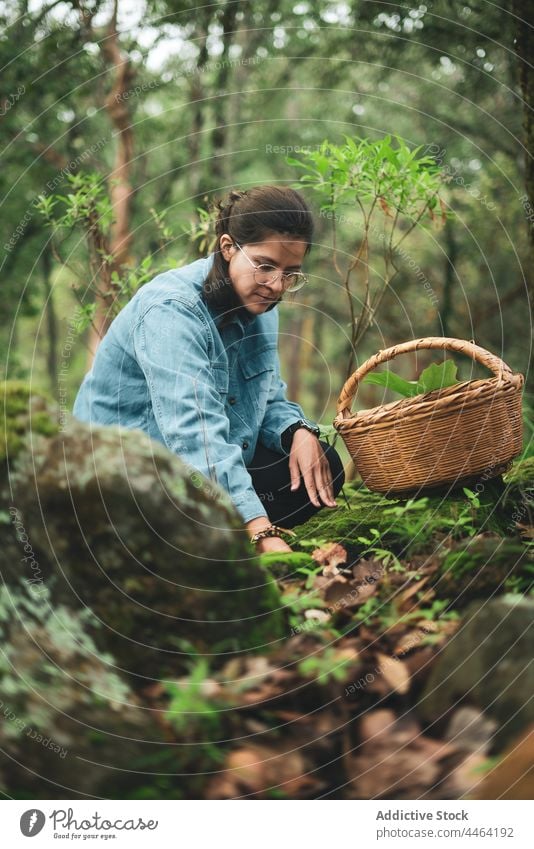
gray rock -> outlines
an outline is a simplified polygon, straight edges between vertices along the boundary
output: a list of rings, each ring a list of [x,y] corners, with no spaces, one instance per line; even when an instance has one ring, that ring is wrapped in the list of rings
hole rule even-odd
[[[154,713],[150,711],[115,670],[112,656],[99,652],[87,632],[92,614],[87,610],[75,612],[60,605],[52,607],[47,589],[42,586],[37,596],[27,584],[0,586],[0,639],[4,648],[0,656],[0,790],[17,798],[84,798],[88,796],[121,797],[121,782],[134,779],[139,786],[148,785],[155,779],[142,773],[141,766],[145,759],[159,756],[166,737]],[[127,773],[138,765],[139,773],[131,776]]]
[[[260,648],[288,633],[276,583],[261,567],[248,541],[243,525],[225,490],[205,478],[160,444],[139,431],[110,427],[92,427],[66,416],[60,428],[24,429],[24,399],[21,387],[16,385],[16,428],[9,457],[9,484],[0,495],[0,546],[5,554],[0,576],[8,583],[31,582],[35,591],[44,583],[50,591],[52,602],[77,610],[87,606],[101,625],[91,633],[99,650],[111,652],[121,670],[137,677],[139,686],[181,673],[192,650],[217,655]]]
[[[534,665],[532,659],[534,655],[534,600],[518,595],[507,595],[497,599],[475,604],[467,608],[462,626],[444,647],[434,665],[418,707],[418,714],[428,721],[437,722],[446,715],[450,708],[458,704],[476,705],[499,723],[495,735],[495,747],[500,749],[534,719]]]

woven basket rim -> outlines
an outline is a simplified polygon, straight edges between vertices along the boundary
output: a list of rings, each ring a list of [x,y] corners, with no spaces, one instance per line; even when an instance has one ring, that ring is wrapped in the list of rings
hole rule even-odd
[[[460,382],[454,385],[394,401],[356,412],[352,416],[342,417],[340,413],[335,417],[333,424],[338,430],[354,427],[361,429],[381,426],[391,426],[395,419],[419,419],[446,415],[467,408],[472,409],[478,406],[488,406],[492,398],[514,394],[521,391],[524,381],[523,375],[514,372],[513,380],[500,378],[496,376],[480,379]],[[437,408],[436,401],[447,399],[448,403]],[[482,391],[486,388],[494,390],[490,397]],[[474,396],[476,390],[481,390]]]

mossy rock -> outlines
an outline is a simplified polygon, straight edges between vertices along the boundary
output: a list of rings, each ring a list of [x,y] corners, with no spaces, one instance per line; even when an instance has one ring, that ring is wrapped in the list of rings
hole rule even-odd
[[[59,431],[58,411],[56,404],[45,391],[32,391],[29,385],[23,381],[2,381],[0,385],[0,462],[13,462],[24,445],[29,433],[51,436]]]
[[[485,711],[499,722],[493,741],[495,751],[499,751],[534,721],[534,701],[531,697],[534,686],[534,667],[531,661],[534,650],[534,630],[532,626],[534,614],[534,600],[517,595],[506,595],[498,599],[476,602],[466,610],[462,625],[441,651],[434,665],[417,709],[418,714],[433,724],[433,735],[440,736],[440,725],[446,725],[450,709],[465,701]]]
[[[117,671],[113,656],[99,651],[88,633],[93,617],[88,610],[68,609],[60,605],[52,607],[50,594],[44,585],[37,594],[24,583],[0,588],[0,637],[4,650],[0,658],[0,745],[6,767],[1,788],[6,795],[18,798],[78,798],[114,796],[109,787],[110,770],[116,777],[131,768],[132,761],[159,752],[166,738],[159,724]],[[143,776],[138,774],[136,782],[141,783]]]
[[[475,598],[486,598],[506,591],[507,587],[513,583],[525,590],[533,581],[533,552],[518,539],[503,538],[492,534],[484,534],[456,543],[443,559],[439,571],[435,573],[432,582],[438,597],[451,599],[455,609],[461,608]]]
[[[189,649],[215,654],[260,649],[286,635],[288,628],[276,583],[260,566],[243,525],[226,492],[142,432],[113,427],[91,427],[68,416],[56,436],[23,437],[16,459],[10,463],[11,497],[0,505],[5,522],[0,525],[0,537],[11,553],[2,566],[2,578],[9,583],[37,578],[51,589],[53,604],[90,608],[103,626],[92,634],[99,649],[111,652],[120,666],[138,680],[138,685],[183,673]]]

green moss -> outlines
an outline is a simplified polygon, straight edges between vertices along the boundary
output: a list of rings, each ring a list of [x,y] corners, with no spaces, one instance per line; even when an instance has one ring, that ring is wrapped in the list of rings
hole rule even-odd
[[[24,438],[28,431],[41,434],[45,436],[50,436],[58,432],[59,427],[55,418],[54,403],[47,393],[40,390],[32,391],[29,385],[23,381],[3,381],[0,385],[0,461],[8,460],[12,461],[24,444]]]
[[[46,436],[53,436],[58,432],[59,428],[57,422],[53,421],[49,413],[42,411],[34,414],[31,420],[31,429],[40,434]]]
[[[327,541],[335,541],[354,549],[351,554],[361,554],[370,546],[370,542],[392,551],[401,558],[433,551],[443,538],[461,539],[482,532],[490,532],[512,537],[515,533],[510,513],[510,504],[505,497],[508,490],[500,477],[473,483],[472,488],[475,498],[472,504],[462,487],[449,491],[426,493],[409,498],[391,498],[369,491],[363,484],[351,483],[343,488],[348,502],[334,510],[324,509],[295,529],[297,536],[290,544],[297,551],[309,547],[307,541],[312,540],[320,545]]]
[[[317,566],[317,564],[310,555],[303,552],[293,551],[291,552],[271,552],[260,554],[258,558],[261,566],[276,577],[285,577],[294,574],[298,568]]]
[[[534,457],[530,457],[514,463],[509,471],[505,474],[504,479],[507,486],[512,485],[520,485],[534,487]]]
[[[47,589],[43,586],[39,598],[35,599],[26,583],[21,581],[17,587],[0,587],[0,639],[5,648],[4,655],[0,663],[0,690],[5,701],[9,703],[15,714],[27,725],[38,728],[47,728],[59,721],[57,709],[74,700],[92,705],[100,697],[108,708],[121,703],[131,695],[126,685],[114,671],[115,661],[110,655],[99,653],[87,631],[88,625],[94,625],[93,613],[86,608],[76,611],[57,606],[52,610]],[[70,674],[73,670],[86,687],[78,693]],[[15,730],[21,735],[20,727],[6,726]],[[53,662],[46,662],[47,654]]]
[[[386,532],[392,522],[383,512],[385,508],[397,504],[398,500],[390,499],[372,492],[362,485],[356,488],[350,487],[344,487],[350,506],[340,506],[336,509],[324,509],[312,516],[307,522],[294,528],[298,536],[289,543],[298,550],[300,540],[315,539],[332,541],[357,541],[357,537],[368,533],[373,526],[377,528],[382,532]]]

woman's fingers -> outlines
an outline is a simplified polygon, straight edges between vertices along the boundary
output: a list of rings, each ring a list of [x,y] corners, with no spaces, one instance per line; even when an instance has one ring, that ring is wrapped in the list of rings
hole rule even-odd
[[[318,486],[316,482],[315,477],[312,471],[310,469],[303,471],[303,475],[305,484],[310,500],[315,506],[319,507],[321,506],[318,495]]]
[[[319,501],[317,492],[318,488],[315,481],[313,460],[311,463],[308,454],[301,456],[305,452],[293,451],[289,464],[291,479],[291,492],[300,486],[300,477],[302,476],[310,500],[315,506],[320,507],[321,505]]]
[[[289,467],[291,483],[291,491],[294,491],[299,488],[300,484],[300,472],[298,463],[295,455],[292,454],[289,463]]]
[[[326,466],[323,465],[316,470],[316,481],[318,492],[324,503],[330,506],[337,506],[334,498],[333,489],[333,483],[329,464],[327,462]]]
[[[324,504],[331,506],[336,506],[330,489],[331,485],[329,481],[324,467],[318,462],[314,465],[302,469],[303,476],[306,488],[311,502],[318,507],[322,506],[318,496],[320,496]]]

